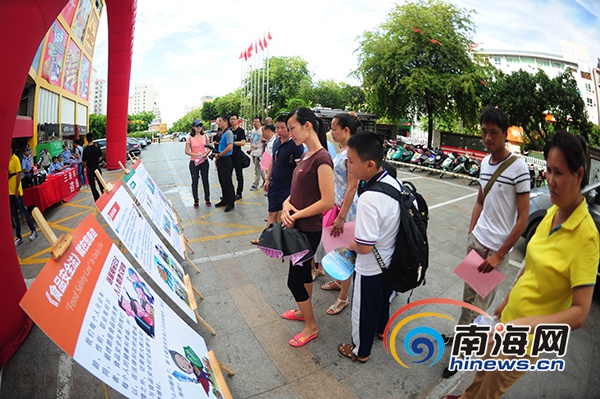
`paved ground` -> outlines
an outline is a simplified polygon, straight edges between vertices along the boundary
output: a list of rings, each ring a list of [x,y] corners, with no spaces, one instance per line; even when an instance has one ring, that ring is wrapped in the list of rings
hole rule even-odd
[[[377,342],[368,364],[354,363],[338,354],[336,348],[340,342],[350,342],[350,312],[346,310],[334,317],[324,313],[337,295],[315,287],[313,299],[320,336],[303,348],[293,348],[286,342],[301,329],[301,323],[284,320],[278,314],[296,305],[286,286],[287,264],[266,257],[249,243],[263,229],[267,198],[260,192],[244,191],[244,198],[236,203],[236,210],[227,214],[221,209],[201,207],[194,210],[189,186],[190,179],[182,143],[163,143],[150,145],[142,154],[143,163],[184,220],[185,232],[196,252],[191,258],[202,271],[199,275],[189,263],[185,265],[194,285],[204,294],[205,300],[200,303],[200,314],[218,333],[212,337],[202,325],[194,326],[222,362],[234,370],[236,375],[227,381],[234,398],[439,398],[448,393],[459,394],[472,379],[471,373],[460,373],[448,380],[441,379],[441,374],[448,357],[448,350],[439,363],[430,367],[414,364],[408,369],[403,367]],[[415,290],[411,300],[441,297],[461,299],[462,283],[452,271],[465,255],[467,227],[476,192],[476,186],[468,186],[465,180],[429,177],[424,173],[399,170],[399,176],[415,183],[431,206],[429,236],[431,245],[430,266],[426,285]],[[0,374],[0,399],[68,398],[103,398],[102,384],[66,355],[35,326],[29,337]],[[565,372],[531,372],[518,382],[505,398],[600,398],[600,358],[597,354],[600,346],[600,305],[595,301],[585,327],[571,334]],[[44,214],[56,232],[70,231],[90,212],[96,214],[89,189],[78,194],[71,202],[48,209]],[[35,242],[26,241],[18,250],[25,280],[32,281],[48,258],[49,246],[41,235]],[[512,252],[508,274],[500,289],[499,297],[503,297],[522,265],[524,244],[521,240]],[[220,195],[215,169],[210,166],[211,198],[216,203]],[[458,318],[459,310],[448,306],[431,307],[435,310]],[[407,295],[401,295],[392,302],[394,311],[406,303]],[[108,182],[120,177],[119,171],[104,173]],[[443,330],[453,326],[434,321],[430,326]],[[246,169],[246,188],[250,187],[252,170]],[[122,396],[109,389],[110,399]],[[318,285],[328,280],[321,276]]]

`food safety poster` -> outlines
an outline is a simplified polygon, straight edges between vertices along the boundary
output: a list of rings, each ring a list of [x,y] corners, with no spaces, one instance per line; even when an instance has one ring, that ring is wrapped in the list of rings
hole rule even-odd
[[[184,251],[183,244],[180,237],[181,233],[176,222],[176,217],[168,201],[160,189],[155,183],[140,160],[133,165],[131,171],[123,179],[141,206],[160,233],[182,259],[184,258]]]
[[[41,271],[19,304],[32,319],[51,339],[77,362],[102,381],[129,398],[221,398],[222,394],[203,338],[178,317],[138,274],[92,215],[88,216],[72,233],[73,241],[58,261],[50,259]]]
[[[155,233],[120,181],[116,181],[111,192],[102,194],[95,204],[110,227],[133,257],[150,277],[192,320],[196,321],[195,315],[191,308],[190,296],[194,294],[188,291],[183,281],[185,273],[183,268]]]

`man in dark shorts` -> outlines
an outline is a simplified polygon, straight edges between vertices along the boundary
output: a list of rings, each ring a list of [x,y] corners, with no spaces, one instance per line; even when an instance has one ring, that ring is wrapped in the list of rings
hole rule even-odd
[[[263,132],[270,133],[275,130],[277,137],[274,142],[272,148],[272,160],[267,173],[267,177],[264,185],[264,189],[268,194],[268,213],[267,226],[273,223],[280,221],[280,214],[284,201],[289,197],[293,172],[296,166],[296,162],[300,159],[304,151],[303,145],[297,146],[291,139],[286,123],[286,116],[279,116],[276,121],[276,126],[269,124],[263,126]],[[258,240],[251,240],[252,244],[257,244]]]
[[[87,168],[86,175],[87,175],[88,183],[95,201],[100,197],[100,193],[98,191],[96,187],[96,182],[98,181],[98,185],[100,186],[98,179],[96,176],[95,171],[100,169],[99,164],[102,160],[102,154],[101,150],[93,141],[93,134],[89,132],[86,136],[86,140],[89,144],[83,149],[82,161],[83,165]]]

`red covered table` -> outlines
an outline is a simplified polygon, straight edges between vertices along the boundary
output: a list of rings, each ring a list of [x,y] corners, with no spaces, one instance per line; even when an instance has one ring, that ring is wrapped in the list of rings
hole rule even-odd
[[[62,201],[66,202],[73,198],[79,190],[80,185],[78,177],[77,167],[72,167],[59,172],[48,175],[47,180],[38,186],[28,188],[23,191],[23,198],[25,206],[36,206],[42,212],[49,207],[57,203]]]

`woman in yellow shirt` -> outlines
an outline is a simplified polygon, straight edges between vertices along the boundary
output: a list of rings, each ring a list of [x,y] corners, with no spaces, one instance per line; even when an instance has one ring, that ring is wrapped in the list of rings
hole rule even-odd
[[[518,326],[531,326],[531,333],[539,324],[568,324],[572,330],[581,328],[584,324],[590,309],[598,267],[600,242],[598,232],[581,191],[587,181],[587,145],[582,137],[560,130],[552,138],[544,152],[547,163],[547,177],[551,200],[554,205],[550,208],[527,247],[525,267],[518,280],[504,301],[496,308],[494,315],[504,324],[508,323]],[[463,399],[500,398],[526,371],[496,371],[478,371],[472,384],[459,398]],[[449,394],[448,399],[458,398]]]

